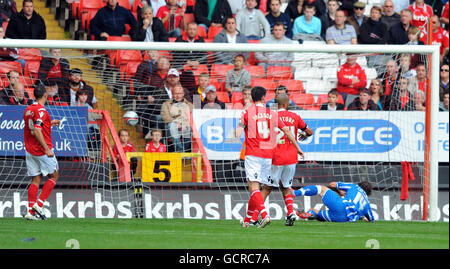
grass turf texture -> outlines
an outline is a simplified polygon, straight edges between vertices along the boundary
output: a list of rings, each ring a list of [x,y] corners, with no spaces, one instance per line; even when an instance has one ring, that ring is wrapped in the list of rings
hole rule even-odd
[[[70,239],[76,239],[79,243],[80,249],[142,249],[146,248],[165,249],[291,249],[366,249],[366,242],[370,239],[377,239],[380,249],[449,249],[449,223],[403,222],[390,222],[382,221],[371,223],[360,221],[356,223],[324,223],[312,221],[297,221],[293,227],[284,227],[284,221],[274,221],[264,229],[258,229],[254,227],[245,229],[239,226],[239,221],[234,220],[140,219],[60,219],[54,218],[43,221],[29,221],[18,218],[6,218],[0,220],[0,248],[7,249],[66,249],[66,242]],[[22,242],[27,238],[34,238],[34,240]]]

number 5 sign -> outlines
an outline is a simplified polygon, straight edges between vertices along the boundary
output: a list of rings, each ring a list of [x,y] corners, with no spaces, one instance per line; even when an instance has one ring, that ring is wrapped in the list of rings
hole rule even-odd
[[[182,182],[182,158],[180,153],[144,153],[142,160],[142,182]]]

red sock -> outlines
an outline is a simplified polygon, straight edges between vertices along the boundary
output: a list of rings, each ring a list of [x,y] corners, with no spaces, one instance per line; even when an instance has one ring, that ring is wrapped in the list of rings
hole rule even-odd
[[[37,202],[40,207],[42,207],[44,202],[45,202],[50,195],[56,183],[54,180],[50,179],[48,179],[44,185],[40,197],[39,195],[39,199]]]
[[[256,194],[257,193],[261,194],[259,190],[254,190],[256,191],[251,192],[250,197],[248,204],[247,214],[245,218],[244,217],[244,222],[250,222],[250,219],[252,219],[254,214],[257,209]]]
[[[31,209],[32,207],[36,202],[39,189],[39,186],[36,185],[32,183],[29,187],[28,190],[28,196],[29,212],[32,214],[34,214],[34,211]]]
[[[287,215],[289,216],[293,211],[293,195],[291,194],[287,194],[289,195],[285,195],[284,198],[285,203],[287,210]]]
[[[258,207],[257,209],[259,210],[262,219],[266,218],[267,214],[265,207],[264,200],[264,199],[261,193],[259,191],[256,195],[256,196]]]

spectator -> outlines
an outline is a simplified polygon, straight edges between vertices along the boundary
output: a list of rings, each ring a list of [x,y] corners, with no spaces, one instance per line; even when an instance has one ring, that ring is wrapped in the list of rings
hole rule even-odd
[[[227,1],[229,4],[231,9],[232,15],[236,15],[239,11],[245,8],[245,1],[241,0],[227,0]]]
[[[338,0],[329,0],[327,6],[328,4],[328,11],[325,13],[320,17],[321,23],[321,35],[324,40],[326,40],[326,32],[328,28],[334,25],[335,25],[335,20],[336,12],[337,12],[339,8],[339,4]]]
[[[440,51],[441,59],[445,53],[446,52],[444,51],[449,49],[449,35],[447,31],[443,29],[440,25],[439,17],[437,15],[433,15],[431,18],[432,22],[432,44],[435,45],[439,45],[440,47]]]
[[[370,13],[370,17],[367,21],[362,24],[360,28],[359,43],[362,44],[386,44],[388,39],[388,30],[387,25],[382,22],[381,19],[382,14],[381,12],[381,8],[377,6],[372,6]]]
[[[346,16],[351,17],[353,16],[355,12],[354,11],[354,4],[358,1],[356,0],[339,0],[340,4],[341,2],[340,9],[343,10],[346,14]]]
[[[9,82],[7,85],[4,85],[5,87],[1,89],[0,94],[0,98],[2,102],[2,103],[6,104],[10,101],[9,100],[13,95],[13,87],[20,82],[20,75],[18,71],[12,70],[7,73],[7,77]]]
[[[254,57],[258,60],[258,65],[263,65],[266,71],[268,66],[291,66],[292,60],[293,62],[294,57],[293,53],[283,52],[278,52],[256,52]],[[261,40],[260,44],[274,44],[275,46],[279,44],[292,44],[291,40],[285,36],[285,29],[283,23],[277,20],[273,28],[272,35],[266,37]]]
[[[181,29],[186,29],[186,24],[184,16],[185,9],[177,7],[177,0],[167,0],[167,4],[159,8],[158,12],[156,15],[163,23],[170,38],[171,37],[177,37],[181,36]]]
[[[209,84],[210,86],[210,78],[208,73],[201,73],[198,78],[198,84],[196,88],[194,91],[190,91],[188,100],[195,100],[195,97],[193,96],[199,96],[197,97],[201,100],[200,101],[199,103],[204,101],[206,97],[206,89]]]
[[[50,79],[45,80],[43,84],[44,84],[48,96],[47,100],[46,105],[59,106],[68,106],[68,103],[64,101],[58,93],[58,83],[57,79],[53,78],[48,78]]]
[[[387,25],[387,29],[389,29],[394,25],[400,23],[400,16],[399,14],[395,12],[394,5],[394,4],[392,0],[385,0],[384,4],[383,5],[383,14],[381,20],[381,21]]]
[[[166,0],[144,0],[142,1],[147,2],[147,5],[152,7],[153,11],[153,14],[156,15],[161,7],[166,5]],[[136,1],[138,0],[134,0]]]
[[[444,7],[440,18],[441,23],[442,23],[446,26],[443,28],[448,29],[449,27],[449,2],[448,0]]]
[[[385,95],[390,95],[392,91],[394,85],[398,82],[399,74],[399,68],[396,62],[397,61],[390,59],[392,60],[388,60],[386,64],[386,68],[383,74],[380,74],[379,79],[380,77],[380,81],[382,84],[383,91]]]
[[[287,37],[291,39],[292,37],[292,23],[289,16],[285,13],[281,12],[280,7],[281,9],[281,0],[269,0],[270,4],[270,11],[266,16],[267,21],[268,21],[271,28],[271,32],[273,33],[273,28],[276,22],[281,22],[284,26],[286,38]],[[333,0],[331,1],[335,1],[337,0]]]
[[[241,54],[237,54],[234,59],[234,69],[228,71],[225,82],[225,87],[231,98],[232,92],[241,92],[243,87],[250,85],[251,81],[251,77],[248,71],[244,69],[245,61],[245,57]]]
[[[388,44],[399,44],[397,45],[409,43],[408,42],[409,40],[408,35],[408,31],[411,26],[412,14],[411,10],[407,9],[403,9],[400,14],[400,22],[398,23],[393,25],[389,30],[389,35]]]
[[[446,2],[448,2],[448,0],[440,0],[442,1],[434,0],[424,0],[424,3],[427,4],[432,7],[433,13],[434,14],[440,16],[442,15],[443,9]]]
[[[371,94],[371,100],[378,106],[379,110],[384,110],[388,107],[390,95],[386,94],[383,90],[380,79],[372,79],[369,89]]]
[[[184,97],[184,89],[180,86],[176,86],[173,90],[173,99],[168,100],[162,104],[161,111],[161,116],[164,121],[168,127],[169,133],[174,142],[176,152],[189,152],[191,147],[191,130],[189,121],[187,117],[186,113],[192,111],[193,107],[192,103],[188,102]],[[181,137],[183,140],[182,142]]]
[[[420,29],[414,26],[412,26],[408,29],[408,33],[409,43],[408,41],[407,45],[424,45],[424,42],[420,40],[419,39],[420,33]],[[420,54],[411,54],[411,61],[410,59],[411,64],[411,68],[416,68],[416,67],[419,63],[423,62],[422,55]]]
[[[371,100],[371,95],[370,91],[366,88],[361,88],[360,90],[359,97],[355,98],[352,103],[348,106],[347,110],[353,110],[370,111],[368,110],[375,111],[380,110],[378,106]]]
[[[404,77],[408,79],[417,75],[415,70],[410,68],[411,64],[411,56],[408,54],[402,54],[401,53],[400,58],[399,77]]]
[[[358,37],[359,37],[360,33],[360,28],[362,24],[368,21],[369,17],[368,17],[364,15],[365,11],[366,4],[363,2],[358,1],[353,4],[353,8],[354,14],[347,17],[347,22],[354,27],[355,30]]]
[[[216,89],[213,85],[209,85],[206,89],[206,98],[201,103],[201,109],[225,109],[225,103],[221,102],[217,97],[217,93]]]
[[[413,99],[416,112],[417,111],[424,111],[426,110],[425,103],[425,93],[421,91],[415,91],[413,95]]]
[[[145,138],[145,139],[150,140],[146,145],[145,148],[145,152],[148,152],[155,153],[153,152],[162,153],[166,152],[166,148],[165,144],[161,143],[163,133],[162,130],[158,129],[152,129]]]
[[[426,92],[429,82],[428,78],[427,77],[427,72],[425,64],[421,63],[417,65],[416,70],[417,74],[416,77],[411,78],[410,81],[410,85],[413,89],[422,91],[424,93]]]
[[[433,11],[432,7],[424,3],[424,0],[415,0],[415,2],[410,5],[409,8],[413,14],[411,24],[421,29],[422,33],[422,34],[426,34],[427,29],[424,26],[427,22],[429,18],[433,15]]]
[[[147,53],[148,59],[143,60],[139,65],[136,71],[134,81],[135,85],[134,83],[135,88],[144,87],[147,85],[150,85],[151,77],[152,73],[157,71],[157,63],[159,56],[159,55],[158,51],[154,50],[148,50]]]
[[[306,0],[289,0],[288,4],[285,10],[285,12],[290,18],[292,23],[294,22],[296,18],[300,17],[303,13],[303,8],[305,1]]]
[[[202,51],[172,51],[173,58],[172,63],[172,67],[178,69],[184,69],[184,65],[188,65],[190,70],[196,70],[200,64],[207,64],[207,56],[206,52]],[[205,43],[203,37],[198,36],[198,26],[196,22],[190,22],[187,26],[186,30],[186,34],[177,38],[175,42],[194,43]]]
[[[293,26],[293,35],[300,34],[312,35],[313,34],[320,36],[321,34],[321,23],[320,19],[315,16],[315,6],[310,5],[306,5],[304,9],[304,15],[301,16],[296,19],[295,20]]]
[[[266,107],[269,108],[276,106],[273,108],[277,109],[276,97],[281,94],[285,94],[289,96],[288,90],[287,87],[283,86],[284,85],[280,85],[276,87],[275,92],[275,96],[274,98],[267,101],[266,103]],[[289,100],[289,105],[288,109],[293,110],[302,110],[304,109],[298,106],[291,100]]]
[[[335,16],[335,25],[331,26],[326,31],[326,40],[327,44],[357,44],[357,35],[354,27],[350,24],[346,24],[346,17],[344,11],[338,9]]]
[[[213,1],[209,0],[197,0],[195,4],[194,10],[194,14],[195,20],[198,23],[199,27],[204,27],[207,33],[210,26],[215,27],[224,27],[227,18],[233,15],[229,2],[226,0],[217,0]]]
[[[134,16],[130,11],[123,7],[118,4],[118,0],[107,0],[107,5],[97,11],[96,15],[92,19],[90,23],[90,33],[95,36],[95,40],[106,40],[110,36],[121,36],[125,34],[126,30],[125,26],[127,23],[130,27],[130,29],[135,29],[136,25],[136,20]],[[130,32],[130,36],[133,36],[134,34]]]
[[[364,88],[367,84],[367,79],[366,74],[363,68],[356,62],[357,56],[353,54],[347,54],[347,58],[346,63],[340,66],[337,72],[337,76],[338,80],[337,87],[338,92],[341,94],[345,102],[345,104],[349,104],[355,98],[359,95],[360,88]]]
[[[8,48],[4,47],[6,48],[0,48],[0,61],[16,61],[20,63],[23,69],[25,66],[25,60],[21,59],[19,59],[19,51],[15,48]],[[5,33],[4,27],[0,25],[0,40],[4,39]]]
[[[238,31],[245,35],[248,39],[255,40],[259,40],[264,37],[270,35],[270,26],[264,15],[261,10],[255,8],[257,4],[256,0],[246,0],[246,8],[239,11],[236,15],[236,26]]]
[[[439,107],[439,111],[449,111],[449,92],[448,87],[443,93],[443,99],[440,103]]]
[[[10,105],[29,105],[33,103],[33,100],[29,97],[28,93],[24,90],[24,86],[20,82],[15,84],[12,87],[12,92],[11,96],[8,100],[7,104]]]
[[[16,4],[14,0],[0,0],[0,25],[4,22],[9,22],[12,15],[17,13],[17,8]]]
[[[169,70],[171,67],[171,65],[168,58],[164,56],[158,58],[156,66],[156,69],[152,71],[152,73],[150,77],[150,81],[149,85],[158,88],[162,87],[163,85]]]
[[[23,9],[18,13],[13,14],[11,17],[6,30],[6,38],[15,39],[46,39],[47,35],[45,22],[41,16],[36,12],[34,11],[33,0],[23,0]]]
[[[98,108],[97,100],[93,88],[84,81],[82,77],[83,72],[79,68],[74,68],[69,72],[69,76],[68,80],[63,83],[61,83],[61,87],[59,87],[59,95],[62,97],[63,101],[71,105],[72,106],[76,104],[77,100],[76,96],[79,91],[85,91],[87,94],[87,99],[86,101],[89,106],[94,109]]]
[[[400,78],[398,83],[394,89],[390,99],[390,103],[387,110],[400,111],[411,111],[415,110],[415,106],[414,103],[412,96],[409,90],[409,83],[408,79],[404,78]]]
[[[322,0],[307,0],[305,4],[304,5],[304,9],[307,5],[311,5],[315,7],[315,16],[319,18],[323,16],[322,15],[326,13],[327,9],[327,5],[326,1]]]
[[[337,103],[339,95],[339,93],[336,88],[334,88],[330,90],[327,95],[328,99],[328,102],[321,105],[320,110],[326,110],[330,111],[343,110],[345,109],[344,104],[340,103]]]
[[[449,87],[449,65],[447,64],[442,64],[440,68],[440,81],[439,85],[440,87],[440,100],[442,103],[443,99],[443,94],[446,90],[448,93]]]
[[[119,157],[119,152],[117,148],[117,147],[121,146],[124,152],[124,153],[131,152],[136,152],[134,144],[130,141],[130,136],[128,130],[124,129],[122,129],[118,131],[118,135],[120,143],[119,145],[114,145],[113,152],[114,156],[118,161]],[[136,173],[137,165],[138,167],[138,162],[137,158],[133,157],[131,157],[129,162],[131,175],[132,176]]]
[[[57,48],[50,48],[48,57],[43,57],[40,63],[38,74],[38,80],[42,82],[46,81],[48,79],[56,79],[57,83],[60,85],[69,77],[70,65],[67,59],[62,58],[62,50]]]
[[[410,4],[410,0],[392,0],[392,1],[394,5],[394,11],[397,13],[402,13],[400,12],[404,9],[408,9],[408,8]]]
[[[137,23],[136,23],[135,27],[132,32],[132,36],[131,37],[133,41],[156,42],[169,42],[168,38],[168,34],[162,22],[159,18],[155,17],[154,16],[153,10],[151,6],[144,6],[140,11],[141,17]]]
[[[232,17],[227,17],[224,29],[215,36],[213,42],[216,43],[248,43],[247,37],[239,31],[237,29],[236,23],[236,19]],[[215,64],[231,64],[234,58],[237,53],[231,52],[217,52],[214,54]]]
[[[88,137],[87,140],[88,145],[88,149],[92,151],[93,150],[99,151],[101,148],[101,133],[98,124],[93,123],[89,123],[102,118],[100,114],[88,111]],[[90,94],[88,90],[84,89],[81,89],[76,92],[75,102],[70,104],[72,106],[85,107],[89,110],[92,110],[94,108],[88,102]]]

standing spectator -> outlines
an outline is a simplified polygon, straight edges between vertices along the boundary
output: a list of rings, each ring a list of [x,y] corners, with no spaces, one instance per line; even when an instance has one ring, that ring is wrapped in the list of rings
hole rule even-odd
[[[370,13],[370,17],[367,22],[363,23],[360,28],[359,43],[362,44],[386,44],[388,39],[388,29],[386,24],[381,21],[382,14],[381,12],[381,8],[377,6],[372,6]]]
[[[363,2],[358,1],[353,4],[353,8],[354,14],[347,17],[347,22],[353,26],[356,32],[358,37],[359,37],[360,33],[360,27],[361,27],[363,23],[368,21],[369,17],[368,17],[364,15],[365,11],[366,4]]]
[[[442,64],[440,68],[440,84],[439,82],[440,90],[440,100],[442,103],[443,99],[443,94],[446,90],[448,94],[449,86],[449,65],[447,64]]]
[[[17,8],[16,4],[14,0],[0,0],[0,25],[4,22],[9,22],[12,15],[16,13],[17,13]]]
[[[284,25],[285,33],[286,37],[291,38],[292,38],[292,23],[289,16],[285,13],[281,12],[280,7],[281,9],[281,0],[269,0],[270,2],[270,10],[268,14],[266,16],[267,21],[268,21],[271,28],[272,33],[273,32],[273,28],[276,22],[280,22]],[[333,0],[331,1],[335,1],[337,0]]]
[[[95,36],[95,40],[106,40],[110,36],[121,36],[125,34],[126,30],[125,26],[127,23],[130,27],[130,29],[134,29],[136,24],[136,20],[134,16],[130,11],[123,7],[118,4],[118,0],[107,0],[107,5],[97,11],[96,15],[92,19],[90,23],[90,33]],[[130,36],[133,36],[133,33],[130,33]]]
[[[310,5],[306,5],[304,9],[304,15],[301,16],[296,19],[295,20],[293,26],[293,35],[300,34],[304,34],[309,35],[314,34],[320,36],[321,34],[321,23],[320,19],[315,16],[315,6]]]
[[[385,0],[384,4],[383,5],[383,14],[381,20],[382,22],[386,24],[388,29],[392,28],[390,27],[392,26],[399,23],[400,21],[400,16],[399,14],[395,12],[393,0]]]
[[[82,77],[83,72],[77,68],[73,68],[69,73],[69,78],[63,83],[61,83],[61,87],[59,87],[59,92],[57,93],[61,96],[62,100],[72,106],[74,106],[77,102],[76,96],[79,91],[85,91],[87,95],[86,103],[94,109],[98,108],[97,100],[93,88],[84,81]]]
[[[393,25],[389,30],[389,35],[388,44],[394,44],[399,45],[408,43],[409,40],[408,35],[408,31],[411,26],[412,14],[411,10],[407,9],[403,9],[400,14],[400,22],[396,24]]]
[[[202,51],[172,51],[173,58],[172,63],[172,67],[178,69],[178,70],[183,69],[184,65],[189,65],[190,70],[196,70],[200,64],[207,64],[207,56],[206,52]],[[187,26],[186,30],[186,34],[177,38],[175,42],[194,43],[205,43],[203,37],[198,36],[198,26],[196,22],[190,22]]]
[[[230,5],[227,0],[197,0],[195,4],[194,10],[194,14],[195,20],[198,23],[199,27],[204,27],[206,32],[208,32],[210,26],[217,27],[224,27],[227,18],[233,15]]]
[[[387,109],[385,110],[400,111],[414,111],[415,109],[413,98],[409,90],[409,83],[408,79],[404,78],[400,78],[396,88],[395,87],[390,99],[390,103]]]
[[[146,139],[151,140],[146,144],[145,148],[145,152],[155,152],[162,153],[166,152],[166,148],[165,144],[161,143],[162,135],[162,130],[158,129],[152,129],[145,138]]]
[[[448,0],[444,7],[441,14],[440,21],[446,26],[443,28],[448,29],[449,27],[449,2]]]
[[[425,98],[425,93],[421,91],[415,91],[413,95],[413,99],[416,112],[417,111],[424,111],[426,110],[425,103],[426,99]]]
[[[135,26],[132,32],[132,36],[131,37],[133,41],[156,42],[169,42],[168,38],[168,34],[162,22],[159,18],[155,17],[154,16],[153,10],[151,6],[144,6],[140,11],[141,17]]]
[[[23,0],[23,9],[18,13],[13,14],[11,17],[6,30],[6,38],[15,39],[46,39],[47,36],[46,31],[46,27],[44,19],[35,11],[34,12],[33,0]]]
[[[285,12],[290,18],[292,23],[294,22],[296,18],[300,17],[303,13],[303,8],[305,1],[306,0],[289,0],[288,4],[285,10]]]
[[[351,110],[372,111],[376,111],[380,110],[378,106],[371,100],[371,95],[370,91],[366,88],[361,88],[359,92],[359,97],[355,98],[352,103],[348,106],[347,110]]]
[[[243,87],[251,85],[251,77],[248,71],[244,69],[245,61],[245,57],[241,54],[237,54],[234,59],[234,69],[228,71],[225,82],[225,87],[231,98],[232,92],[242,92]]]
[[[70,65],[67,59],[62,58],[62,50],[57,48],[50,48],[48,57],[43,57],[40,63],[38,74],[38,80],[42,82],[46,81],[48,79],[55,79],[60,86],[69,77]]]
[[[346,24],[346,16],[343,10],[337,10],[335,17],[335,25],[329,27],[326,31],[326,40],[327,44],[357,44],[357,35],[354,27],[350,24]]]
[[[270,35],[270,26],[264,15],[260,10],[255,8],[257,4],[256,0],[246,0],[246,8],[240,11],[236,15],[236,26],[238,31],[239,31],[248,38],[246,39],[259,40],[263,37]]]
[[[213,85],[209,85],[206,89],[206,98],[201,103],[201,108],[204,109],[225,109],[225,103],[221,102],[219,99],[218,101],[216,89]]]
[[[339,4],[338,0],[329,0],[327,6],[328,4],[328,11],[323,14],[320,18],[321,22],[321,28],[322,30],[321,35],[324,40],[326,40],[326,32],[328,28],[334,25],[335,25],[335,19],[336,13],[339,8]]]
[[[449,92],[448,87],[443,93],[443,99],[440,103],[439,107],[439,111],[449,111]]]
[[[25,60],[23,59],[19,59],[19,53],[18,49],[9,47],[10,48],[5,48],[0,48],[0,61],[16,61],[20,63],[23,69],[25,66]],[[4,27],[0,25],[0,40],[4,39],[5,33]]]
[[[169,37],[177,37],[181,36],[181,30],[186,28],[186,24],[184,16],[185,12],[184,8],[177,7],[177,0],[167,0],[167,4],[159,8],[158,12],[156,15],[163,23],[168,33]]]
[[[440,47],[440,51],[441,59],[445,53],[445,51],[449,49],[449,35],[448,31],[444,30],[440,25],[439,17],[437,15],[433,15],[431,18],[432,22],[432,44],[435,45],[439,45]]]
[[[189,152],[191,147],[191,130],[189,121],[187,117],[186,113],[192,111],[193,107],[192,103],[188,102],[184,97],[184,89],[180,86],[176,86],[173,90],[173,99],[168,100],[162,104],[161,111],[161,116],[163,121],[167,124],[171,138],[173,139],[175,146],[175,152]],[[182,142],[181,137],[183,140]]]
[[[143,60],[139,65],[136,71],[134,81],[134,86],[135,88],[144,87],[148,85],[150,85],[151,76],[153,72],[156,72],[157,68],[157,63],[159,56],[159,55],[158,51],[154,50],[148,50],[147,53],[148,59]]]
[[[428,87],[429,81],[427,77],[427,72],[426,67],[424,63],[419,63],[416,68],[417,76],[410,79],[410,86],[417,91],[418,90],[423,91],[421,92],[425,93]]]
[[[256,52],[255,57],[258,61],[258,65],[263,65],[266,71],[268,66],[291,66],[292,60],[293,62],[294,57],[293,53],[283,52],[278,52]],[[283,23],[277,20],[273,28],[273,34],[269,36],[262,39],[260,43],[263,44],[274,44],[274,46],[281,44],[292,44],[291,40],[285,36],[285,29]]]
[[[337,103],[338,97],[339,97],[339,93],[336,88],[334,88],[330,90],[327,95],[328,101],[327,103],[323,103],[320,108],[320,110],[326,110],[330,111],[343,110],[345,109],[344,104],[340,103]]]
[[[24,90],[24,86],[20,83],[16,83],[12,88],[12,94],[7,103],[9,105],[29,105],[33,103],[33,100],[29,97],[28,93]]]
[[[232,17],[228,17],[225,24],[225,28],[215,36],[213,42],[216,43],[248,43],[247,37],[239,31],[237,30],[236,19]],[[228,64],[232,63],[234,58],[236,54],[235,52],[216,52],[214,55],[215,64]]]
[[[424,3],[424,0],[415,0],[415,2],[410,5],[409,8],[412,12],[413,14],[411,24],[419,28],[420,29],[422,34],[426,34],[427,29],[424,26],[434,13],[432,7]],[[421,35],[420,38],[422,37]]]
[[[337,72],[337,76],[338,80],[337,87],[338,92],[341,94],[346,104],[350,103],[351,101],[359,95],[360,88],[364,88],[367,84],[367,79],[365,71],[361,67],[356,61],[358,56],[351,54],[347,54],[347,58],[346,63],[340,66]]]
[[[379,110],[385,110],[389,103],[389,99],[390,95],[384,93],[381,83],[382,82],[378,79],[373,79],[371,82],[369,89],[371,94],[371,99],[379,108]]]

